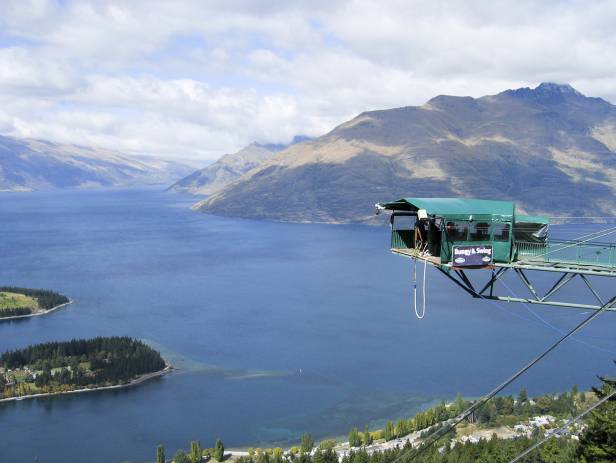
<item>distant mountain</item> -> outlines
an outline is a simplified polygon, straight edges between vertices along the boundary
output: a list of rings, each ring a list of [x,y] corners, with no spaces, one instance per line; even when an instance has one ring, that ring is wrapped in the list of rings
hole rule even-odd
[[[616,107],[602,99],[586,97],[568,85],[544,83],[533,89],[523,88],[477,98],[438,95],[422,106],[365,112],[321,137],[283,150],[210,197],[195,205],[195,209],[216,214],[287,221],[360,222],[373,220],[372,207],[375,202],[407,196],[432,197],[453,196],[515,200],[527,212],[554,215],[595,216],[616,214]]]
[[[193,167],[179,162],[169,161],[147,156],[131,156],[113,151],[75,145],[58,144],[46,141],[30,139],[22,139],[0,136],[0,191],[25,191],[70,188],[87,188],[105,186],[125,186],[155,184],[167,184],[191,171]]]
[[[191,174],[169,187],[170,190],[198,195],[210,195],[221,189],[237,179],[250,170],[258,166],[278,152],[290,146],[311,139],[304,136],[296,136],[290,144],[260,144],[255,142],[234,153],[225,155],[212,164]]]

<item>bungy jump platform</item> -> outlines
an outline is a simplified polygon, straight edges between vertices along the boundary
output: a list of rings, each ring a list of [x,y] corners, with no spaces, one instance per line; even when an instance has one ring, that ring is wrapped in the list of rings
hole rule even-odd
[[[376,204],[377,211],[391,210],[391,251],[398,255],[421,261],[433,266],[469,294],[477,298],[582,309],[615,311],[616,285],[613,298],[601,298],[588,276],[616,277],[616,244],[596,241],[616,231],[614,227],[572,240],[554,240],[549,237],[549,218],[517,214],[514,203],[505,201],[448,198],[404,198],[393,202]],[[583,280],[593,303],[577,303],[557,298],[558,291],[576,278]],[[528,297],[516,297],[498,293],[498,280],[509,271],[516,273],[529,292]],[[541,295],[532,282],[533,272],[551,272],[556,274],[553,286]],[[473,284],[467,272],[471,270],[481,270],[488,275],[482,285]]]
[[[470,416],[478,409],[543,359],[565,341],[590,323],[602,313],[616,311],[616,285],[610,285],[611,294],[603,298],[592,283],[594,277],[616,278],[616,244],[596,241],[616,232],[616,226],[570,240],[550,239],[549,218],[518,214],[514,202],[455,198],[402,198],[396,201],[376,204],[376,212],[391,211],[391,252],[413,260],[413,296],[415,313],[419,319],[424,318],[426,307],[425,283],[427,266],[432,266],[474,298],[497,301],[544,305],[552,307],[591,310],[592,313],[498,386],[475,402],[465,411],[428,436],[421,447],[405,451],[392,463],[397,463],[404,457],[411,461]],[[512,459],[511,463],[516,462],[551,438],[567,432],[570,426],[606,401],[616,399],[615,390]],[[563,296],[560,290],[576,279],[582,280],[587,290],[588,303],[575,302]],[[501,291],[505,285],[502,276],[514,272],[528,290],[528,296],[505,295]],[[537,272],[550,272],[554,274],[554,282],[546,291],[540,292],[532,281]],[[417,261],[423,262],[423,306],[419,312],[417,301]],[[485,275],[480,285],[476,282]]]

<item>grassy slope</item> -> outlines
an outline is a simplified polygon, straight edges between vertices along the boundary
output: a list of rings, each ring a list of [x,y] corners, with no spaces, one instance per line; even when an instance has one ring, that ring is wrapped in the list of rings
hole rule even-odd
[[[16,308],[30,308],[34,310],[38,309],[39,307],[37,300],[34,298],[21,294],[9,292],[0,292],[0,311],[5,309]]]

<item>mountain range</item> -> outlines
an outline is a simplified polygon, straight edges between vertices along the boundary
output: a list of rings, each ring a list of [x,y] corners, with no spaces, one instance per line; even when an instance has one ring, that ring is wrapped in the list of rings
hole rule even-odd
[[[252,169],[260,165],[278,152],[290,146],[311,139],[305,136],[295,136],[290,144],[263,144],[254,142],[235,153],[227,154],[208,166],[195,172],[173,184],[168,190],[206,196],[213,194],[234,181]]]
[[[524,212],[563,216],[589,216],[616,215],[616,107],[603,99],[587,97],[568,85],[544,83],[534,88],[521,88],[479,98],[439,95],[423,105],[365,112],[320,137],[276,151],[223,187],[210,192],[209,196],[195,205],[196,210],[222,215],[295,222],[368,222],[374,220],[373,206],[376,202],[406,197],[436,197],[451,196],[514,200]]]
[[[70,188],[88,188],[106,186],[127,186],[157,184],[168,184],[194,170],[194,166],[181,162],[164,160],[148,156],[133,156],[114,151],[83,146],[55,143],[48,141],[0,136],[0,191],[25,191]]]

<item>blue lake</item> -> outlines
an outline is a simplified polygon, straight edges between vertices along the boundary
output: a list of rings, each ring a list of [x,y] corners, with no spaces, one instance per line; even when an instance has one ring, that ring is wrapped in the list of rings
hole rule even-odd
[[[230,447],[282,444],[297,441],[302,433],[310,432],[316,439],[345,434],[351,426],[380,425],[384,420],[407,416],[439,399],[452,400],[457,392],[475,397],[488,391],[585,316],[581,311],[533,307],[534,314],[521,305],[472,300],[437,272],[428,269],[428,305],[425,320],[416,320],[411,307],[411,261],[390,254],[388,228],[380,227],[268,223],[203,215],[189,210],[193,199],[150,189],[14,194],[0,194],[0,284],[56,289],[76,300],[73,304],[50,315],[22,321],[0,323],[0,351],[45,341],[104,335],[129,335],[151,342],[179,369],[160,379],[127,390],[38,399],[0,405],[0,462],[39,461],[43,463],[153,461],[156,445],[163,442],[169,455],[195,438],[210,447],[219,436]],[[575,339],[559,348],[507,392],[515,393],[525,385],[531,394],[569,389],[573,383],[585,388],[597,383],[596,375],[614,375],[616,313],[605,314]],[[553,227],[560,237],[574,237],[601,227],[587,226]],[[523,290],[514,279],[506,281],[517,294]],[[615,283],[605,279],[598,284],[604,292]],[[562,295],[580,293],[575,285]]]

